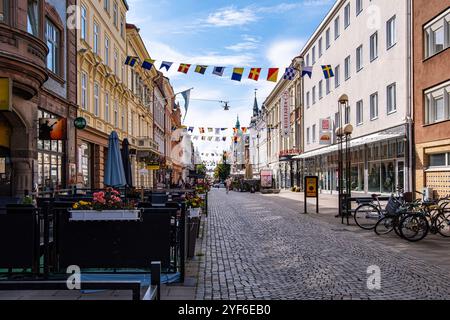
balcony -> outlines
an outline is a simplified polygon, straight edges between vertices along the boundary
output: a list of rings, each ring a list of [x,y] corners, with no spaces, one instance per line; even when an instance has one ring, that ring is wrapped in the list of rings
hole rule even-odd
[[[45,43],[41,40],[23,31],[9,26],[5,24],[0,24],[0,64],[1,68],[0,76],[10,77],[13,81],[13,93],[26,99],[30,99],[36,95],[45,81],[49,78],[46,68],[46,58],[48,53],[48,49]]]
[[[159,147],[158,143],[153,140],[152,138],[146,137],[137,137],[136,140],[136,148],[141,151],[146,151],[157,152]]]

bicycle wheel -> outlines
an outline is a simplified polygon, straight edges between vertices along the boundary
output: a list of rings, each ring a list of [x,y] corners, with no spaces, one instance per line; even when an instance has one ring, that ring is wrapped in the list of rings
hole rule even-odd
[[[408,241],[412,242],[416,242],[421,240],[426,237],[429,231],[429,225],[428,221],[425,217],[420,214],[414,213],[405,216],[400,222],[399,227],[402,237]]]
[[[446,210],[446,211],[443,210],[436,216],[435,221],[435,226],[437,231],[441,236],[446,237],[450,237],[450,210]]]
[[[384,235],[389,233],[394,229],[395,221],[396,217],[390,216],[386,216],[382,218],[376,223],[376,224],[374,228],[375,233],[378,235]]]
[[[368,203],[366,204],[362,204],[355,210],[354,219],[356,224],[361,228],[367,230],[371,230],[375,228],[376,223],[380,220],[381,216],[381,214],[378,208],[372,204]]]

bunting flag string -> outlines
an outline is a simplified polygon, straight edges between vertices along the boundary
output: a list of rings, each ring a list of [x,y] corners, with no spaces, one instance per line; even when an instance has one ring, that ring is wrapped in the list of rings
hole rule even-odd
[[[285,80],[294,80],[298,74],[301,78],[307,76],[312,79],[313,71],[313,66],[303,66],[299,69],[292,67],[287,67],[282,77]],[[141,63],[140,57],[131,56],[127,56],[124,63],[132,68],[139,64],[144,70],[151,70],[155,64],[156,59],[144,59]],[[267,70],[266,80],[272,82],[277,82],[280,68],[274,67],[263,68]],[[249,67],[248,79],[259,81],[262,75],[262,67]],[[243,67],[232,67],[231,80],[241,82],[245,68]],[[334,77],[333,68],[331,65],[322,65],[321,68],[325,78],[328,79]],[[222,77],[227,67],[223,66],[213,66],[211,74]],[[209,65],[199,64],[193,68],[195,73],[205,75]],[[180,63],[177,71],[186,74],[190,71],[192,64]],[[158,70],[164,69],[168,72],[174,63],[175,62],[167,61],[162,61]]]

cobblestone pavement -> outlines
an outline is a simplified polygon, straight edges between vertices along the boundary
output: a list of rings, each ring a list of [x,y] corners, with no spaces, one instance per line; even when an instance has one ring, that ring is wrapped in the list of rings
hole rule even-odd
[[[206,222],[206,228],[201,251],[204,255],[200,268],[196,299],[358,299],[450,299],[450,273],[447,269],[435,266],[406,253],[393,250],[385,244],[377,242],[354,232],[348,232],[336,225],[300,214],[290,207],[283,205],[283,201],[257,194],[231,192],[227,196],[224,190],[212,190],[209,199],[209,215]],[[381,290],[371,290],[367,289],[367,267],[377,265],[381,272]]]

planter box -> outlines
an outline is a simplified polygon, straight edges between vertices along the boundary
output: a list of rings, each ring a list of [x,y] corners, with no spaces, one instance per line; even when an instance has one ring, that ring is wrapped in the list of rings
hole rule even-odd
[[[70,214],[69,221],[135,221],[140,220],[140,210],[104,210],[100,211],[94,210],[69,210]]]
[[[188,216],[191,218],[195,218],[199,217],[201,212],[201,208],[189,208],[189,211]]]

